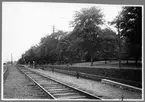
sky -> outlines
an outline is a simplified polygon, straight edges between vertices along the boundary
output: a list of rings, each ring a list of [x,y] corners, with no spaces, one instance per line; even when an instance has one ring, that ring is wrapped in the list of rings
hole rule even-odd
[[[66,31],[71,31],[73,28],[69,25],[70,23],[74,18],[75,11],[79,11],[83,8],[89,8],[93,6],[99,7],[104,15],[104,19],[107,21],[111,21],[116,17],[118,13],[121,9],[121,5],[104,5],[92,4],[64,3],[46,3],[32,2],[34,3],[28,2],[2,2],[2,59],[5,63],[5,61],[10,61],[11,59],[11,53],[12,55],[13,60],[17,61],[25,51],[27,51],[30,47],[34,45],[39,44],[41,38],[46,36],[53,32],[53,24],[55,27],[55,31],[61,30]],[[115,28],[111,27],[112,28],[115,30]]]

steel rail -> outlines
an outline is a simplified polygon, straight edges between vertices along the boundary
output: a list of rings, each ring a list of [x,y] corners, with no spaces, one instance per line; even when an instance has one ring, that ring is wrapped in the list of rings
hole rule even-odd
[[[33,72],[32,70],[32,72],[40,75],[47,78],[57,82],[63,85],[71,88],[77,91],[79,91],[83,93],[88,94],[88,95],[100,100],[101,100],[103,99],[99,97],[85,91],[75,87],[67,84],[58,80],[51,77],[49,77],[37,72]],[[29,70],[29,69],[28,68],[28,70]]]
[[[65,83],[59,81],[50,77],[44,75],[40,73],[36,72],[33,71],[28,68],[23,67],[26,69],[24,70],[27,70],[40,76],[44,77],[48,79],[56,82],[60,84],[70,88],[77,91],[78,92],[85,94],[87,97],[87,94],[89,98],[90,96],[93,100],[94,99],[102,100],[100,97],[96,96],[85,91],[72,86],[68,85]],[[53,95],[46,90],[45,89],[45,87],[44,89],[42,85],[41,87],[41,85],[33,79],[31,77],[31,80],[33,80],[38,84],[39,84],[40,87],[43,88],[45,91],[46,92],[50,94],[48,95],[50,95],[54,98],[52,99],[56,99]],[[19,69],[20,69],[20,68],[19,67]],[[25,72],[25,74],[26,74],[26,73]]]
[[[52,95],[46,90],[36,81],[30,76],[23,71],[18,67],[17,67],[22,73],[28,77],[31,81],[35,83],[35,85],[36,85],[41,89],[48,95],[53,99],[54,99],[56,98]]]

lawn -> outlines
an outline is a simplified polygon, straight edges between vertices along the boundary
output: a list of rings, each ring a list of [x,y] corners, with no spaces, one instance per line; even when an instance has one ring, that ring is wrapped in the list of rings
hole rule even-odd
[[[129,61],[129,64],[126,64],[126,61],[122,61],[121,68],[119,68],[118,63],[118,61],[111,61],[113,62],[108,61],[106,65],[104,61],[98,61],[94,62],[93,66],[90,66],[90,62],[77,63],[73,63],[73,65],[72,66],[67,64],[59,65],[42,65],[41,67],[43,66],[46,71],[48,67],[49,68],[54,68],[54,70],[56,69],[72,71],[76,72],[80,72],[84,73],[89,74],[100,76],[102,76],[108,79],[121,82],[132,85],[136,86],[141,87],[142,79],[142,73],[141,62],[136,66],[134,62],[135,61]],[[133,85],[132,83],[133,81]],[[137,86],[136,84],[137,82]]]
[[[117,60],[114,60],[110,62],[111,61],[107,61],[107,63],[104,62],[106,61],[97,61],[93,62],[93,66],[89,66],[91,65],[91,62],[87,62],[77,63],[73,63],[72,66],[81,67],[89,67],[96,68],[94,67],[99,68],[119,68],[119,64]],[[129,60],[127,65],[126,61],[122,60],[121,63],[121,68],[127,68],[125,69],[132,68],[130,69],[134,68],[141,69],[142,67],[141,61],[138,62],[138,64],[135,64],[135,61],[130,60],[130,62]],[[67,64],[63,64],[63,65],[70,66],[72,65]]]

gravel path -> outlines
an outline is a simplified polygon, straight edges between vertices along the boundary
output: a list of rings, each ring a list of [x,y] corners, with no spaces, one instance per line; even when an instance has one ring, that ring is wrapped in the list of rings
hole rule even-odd
[[[123,97],[126,99],[141,99],[141,94],[142,96],[141,92],[135,92],[131,91],[123,90],[119,88],[113,87],[106,84],[102,84],[101,82],[97,81],[95,81],[87,79],[81,78],[77,79],[76,77],[67,75],[65,74],[54,72],[55,73],[48,71],[44,71],[40,69],[30,69],[36,71],[43,74],[47,76],[49,76],[56,79],[71,85],[75,87],[77,87],[83,90],[85,90],[98,96],[102,96],[102,98],[107,99],[120,99],[122,96],[123,93]]]
[[[5,79],[4,88],[4,99],[12,99],[10,98],[15,99],[46,99],[46,94],[44,93],[33,84],[35,83],[33,83],[24,75],[14,66],[12,66],[11,68],[10,66],[9,73],[6,80]]]

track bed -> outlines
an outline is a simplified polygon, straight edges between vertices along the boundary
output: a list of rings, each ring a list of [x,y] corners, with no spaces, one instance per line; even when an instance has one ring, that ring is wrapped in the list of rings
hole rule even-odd
[[[102,100],[99,97],[92,95],[86,92],[73,87],[71,87],[67,85],[65,85],[65,84],[52,79],[47,78],[49,77],[45,77],[41,75],[39,75],[39,74],[29,70],[30,69],[28,69],[24,67],[17,67],[27,76],[37,85],[45,91],[45,93],[46,93],[51,96],[52,99],[93,99]]]

